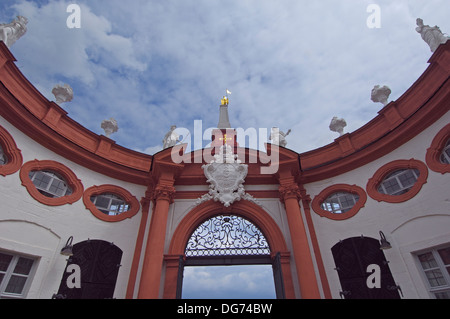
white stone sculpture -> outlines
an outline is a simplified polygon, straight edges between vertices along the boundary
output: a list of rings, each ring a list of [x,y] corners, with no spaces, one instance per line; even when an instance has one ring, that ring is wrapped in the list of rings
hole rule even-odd
[[[391,93],[391,89],[389,87],[385,86],[375,85],[371,92],[371,100],[376,103],[379,102],[383,104],[383,105],[387,105],[388,103],[388,99]]]
[[[57,83],[52,90],[52,94],[54,95],[56,99],[56,103],[59,105],[63,103],[72,101],[74,95],[73,90],[67,83],[62,86],[58,84]]]
[[[175,146],[179,141],[180,135],[175,132],[176,127],[177,129],[176,125],[172,125],[169,132],[167,133],[166,134],[163,140],[163,149],[167,149],[167,148]]]
[[[8,24],[0,24],[0,40],[4,42],[9,49],[20,37],[22,37],[27,31],[27,27],[28,19],[22,16],[16,16],[18,17]]]
[[[113,118],[109,118],[111,119],[104,120],[101,124],[101,128],[105,131],[106,138],[107,136],[109,138],[113,133],[117,132],[119,128],[118,125],[117,121]]]
[[[443,34],[438,26],[431,27],[428,25],[424,25],[423,20],[420,18],[416,19],[417,25],[416,31],[421,34],[422,39],[429,45],[431,52],[435,52],[439,45],[447,42],[449,38],[449,37]]]
[[[259,204],[251,195],[246,193],[243,184],[248,172],[248,165],[242,164],[237,155],[233,154],[233,148],[229,145],[224,145],[220,147],[219,154],[214,155],[214,159],[209,164],[201,166],[209,184],[209,192],[198,199],[196,203],[197,205],[209,200],[219,201],[226,207],[228,207],[236,201],[243,199],[255,202],[255,203]]]
[[[285,133],[281,131],[280,131],[278,127],[272,127],[271,132],[269,139],[270,140],[272,141],[272,144],[282,146],[282,147],[286,147],[287,143],[286,138],[291,132],[291,129],[290,129]]]
[[[340,135],[340,136],[344,135],[344,129],[347,125],[346,121],[342,118],[339,118],[335,116],[332,120],[329,126],[330,130],[334,132],[338,132]]]

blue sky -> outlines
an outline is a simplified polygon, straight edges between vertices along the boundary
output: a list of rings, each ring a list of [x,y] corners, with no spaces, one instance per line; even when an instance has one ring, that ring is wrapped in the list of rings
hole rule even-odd
[[[0,22],[8,23],[18,14],[29,18],[28,33],[11,47],[19,68],[37,89],[50,100],[55,100],[51,92],[54,85],[67,83],[73,87],[75,96],[72,102],[63,105],[70,117],[97,134],[103,134],[100,124],[104,119],[115,117],[119,124],[119,131],[110,137],[119,144],[130,149],[153,154],[161,149],[163,137],[173,124],[193,132],[194,120],[202,120],[204,129],[217,125],[220,100],[226,89],[231,90],[229,111],[231,124],[237,128],[270,128],[277,125],[283,132],[292,128],[287,147],[301,153],[329,144],[339,135],[328,128],[333,116],[343,117],[348,122],[344,132],[353,132],[376,116],[383,105],[370,101],[370,92],[375,85],[388,85],[392,91],[390,100],[396,100],[415,82],[428,66],[427,62],[432,53],[416,31],[416,18],[421,17],[426,25],[439,25],[442,31],[450,35],[450,8],[448,0],[340,0],[307,1],[303,0],[127,0],[32,1],[20,0],[1,0],[0,5]],[[65,23],[69,15],[65,10],[71,2],[81,6],[81,29],[69,29]],[[371,29],[366,25],[369,4],[378,4],[381,10],[381,27]],[[184,278],[209,278],[218,270],[190,269]],[[247,276],[247,287],[266,282],[240,269],[231,276]],[[188,277],[196,271],[204,277]]]
[[[276,299],[272,265],[251,265],[249,266],[223,266],[201,267],[185,267],[182,298],[187,299]]]
[[[268,0],[183,0],[152,1],[142,0],[38,1],[2,0],[0,4],[0,20],[7,23],[20,13],[29,19],[27,34],[11,48],[23,73],[48,99],[53,100],[52,89],[54,85],[68,83],[74,88],[74,101],[63,105],[71,117],[95,133],[103,134],[100,123],[111,116],[118,120],[120,130],[111,137],[122,146],[152,154],[160,149],[162,138],[173,124],[193,131],[194,120],[202,120],[204,129],[217,125],[220,100],[227,88],[232,92],[230,99],[230,118],[233,126],[243,128],[270,128],[277,125],[283,131],[292,130],[287,147],[300,153],[326,145],[338,136],[327,128],[333,116],[344,117],[348,123],[345,132],[353,132],[376,116],[383,105],[370,101],[370,92],[374,85],[388,85],[392,91],[390,100],[394,100],[403,94],[426,69],[431,52],[415,30],[415,19],[420,16],[428,25],[439,25],[444,32],[450,33],[450,8],[446,0],[401,0],[391,1],[357,0],[336,1]],[[81,8],[81,29],[67,29],[67,5],[77,3]],[[367,28],[367,8],[373,2],[381,7],[381,28]]]

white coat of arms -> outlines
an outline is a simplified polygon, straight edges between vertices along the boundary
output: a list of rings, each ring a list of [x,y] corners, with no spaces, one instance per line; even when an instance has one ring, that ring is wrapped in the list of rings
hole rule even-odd
[[[214,160],[212,160],[210,164],[203,165],[202,168],[209,184],[209,192],[197,200],[197,204],[213,199],[216,201],[220,201],[225,207],[229,207],[233,203],[242,199],[250,200],[256,202],[252,195],[246,194],[243,184],[248,172],[248,167],[246,164],[242,164],[237,155],[233,154],[232,147],[228,145],[225,145],[220,148],[219,154],[214,155]],[[224,151],[224,146],[226,147],[225,152]]]

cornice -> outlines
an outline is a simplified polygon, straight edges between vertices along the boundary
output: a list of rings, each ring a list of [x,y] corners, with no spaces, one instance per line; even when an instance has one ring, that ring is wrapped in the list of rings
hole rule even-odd
[[[159,158],[155,165],[153,156],[133,151],[118,145],[107,137],[93,133],[70,118],[65,111],[55,103],[49,101],[29,82],[15,65],[15,59],[4,44],[0,44],[0,115],[37,142],[52,151],[91,170],[122,180],[143,185],[147,184],[150,175],[157,179],[166,170],[177,171],[175,184],[203,184],[200,166],[194,162],[181,164],[169,163],[166,151],[154,156]],[[450,110],[450,40],[445,44],[440,46],[429,60],[430,65],[414,84],[398,99],[382,108],[376,117],[358,130],[340,137],[328,145],[311,151],[299,154],[291,150],[279,147],[279,165],[284,168],[288,167],[297,178],[297,183],[302,184],[336,176],[367,164],[389,153],[422,132]],[[258,162],[249,171],[246,183],[263,184],[272,184],[277,174],[264,176],[258,171],[252,171],[253,168],[260,168],[265,165]],[[273,146],[267,143],[267,153],[271,154]],[[191,157],[192,153],[185,156]]]

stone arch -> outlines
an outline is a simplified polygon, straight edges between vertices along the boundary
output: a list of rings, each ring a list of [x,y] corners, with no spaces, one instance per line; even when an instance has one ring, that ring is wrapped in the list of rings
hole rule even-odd
[[[191,235],[202,222],[221,213],[231,213],[242,217],[250,221],[261,230],[269,244],[272,258],[275,258],[276,254],[280,256],[281,268],[285,293],[286,298],[295,298],[290,265],[290,255],[283,234],[272,217],[259,206],[253,203],[244,200],[234,203],[231,208],[226,208],[219,203],[213,201],[209,201],[197,206],[187,214],[179,224],[174,233],[171,239],[168,253],[165,257],[166,267],[164,294],[164,298],[176,298],[177,285],[179,264],[180,258],[185,258],[185,247]]]

